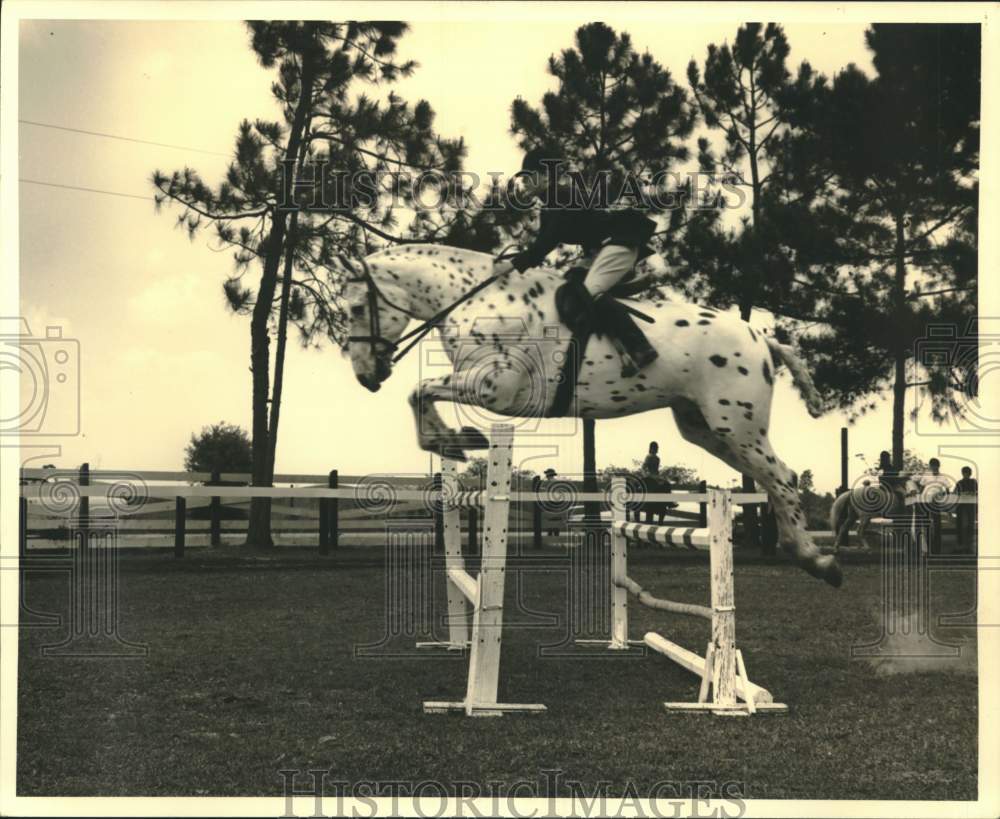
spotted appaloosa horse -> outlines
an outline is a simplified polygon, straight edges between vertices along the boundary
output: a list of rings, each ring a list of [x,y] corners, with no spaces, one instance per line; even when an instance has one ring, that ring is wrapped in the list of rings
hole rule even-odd
[[[813,417],[819,415],[819,399],[806,368],[791,348],[764,336],[734,315],[671,300],[659,293],[651,299],[631,304],[655,320],[642,326],[660,358],[633,377],[622,378],[620,358],[606,338],[591,338],[578,376],[577,395],[567,414],[583,418],[614,418],[670,406],[682,436],[758,482],[768,494],[777,515],[780,543],[808,572],[838,587],[843,579],[835,556],[821,553],[808,534],[790,469],[775,456],[767,436],[776,366],[786,364]],[[563,279],[556,271],[542,268],[503,276],[440,319],[438,329],[453,371],[421,381],[410,397],[422,449],[462,458],[461,448],[470,446],[468,435],[449,429],[433,406],[440,401],[477,406],[505,416],[544,417],[551,404],[571,340],[557,316],[553,295]],[[351,312],[351,338],[347,347],[358,381],[374,392],[391,373],[393,352],[411,319],[430,320],[493,275],[493,258],[486,254],[435,245],[402,245],[378,252],[364,259],[362,274],[351,270],[345,296]]]

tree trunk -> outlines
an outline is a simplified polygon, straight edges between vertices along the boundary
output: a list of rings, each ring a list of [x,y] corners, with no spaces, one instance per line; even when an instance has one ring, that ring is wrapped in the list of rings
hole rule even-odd
[[[762,281],[762,260],[756,252],[758,248],[757,233],[760,216],[760,207],[761,183],[756,151],[755,119],[751,116],[749,126],[749,159],[752,182],[752,213],[750,227],[752,243],[756,255],[751,261],[753,271],[751,287],[746,290],[740,304],[740,314],[743,321],[749,323],[753,307],[753,298]],[[743,506],[743,527],[747,546],[761,549],[761,553],[772,556],[776,554],[776,541],[762,540],[760,529],[757,506]],[[743,474],[742,479],[742,490],[747,493],[754,493],[756,489],[753,477]],[[753,80],[753,73],[751,69],[751,83]]]
[[[272,389],[269,435],[269,467],[273,480],[283,383],[284,363],[287,333],[288,310],[290,299],[294,252],[298,214],[292,213],[286,245],[278,323],[274,381]]]
[[[892,428],[892,459],[893,465],[897,470],[901,470],[903,465],[906,385],[906,354],[902,351],[897,351],[895,361],[895,375],[893,387]]]
[[[905,406],[907,375],[906,371],[907,351],[903,346],[895,350],[892,421],[892,460],[895,468],[900,471],[903,466],[905,418]],[[895,248],[896,258],[894,282],[894,298],[898,319],[902,322],[906,308],[905,293],[905,279],[906,275],[905,252],[906,251],[904,217],[903,213],[897,213],[895,217]]]
[[[273,471],[270,464],[269,420],[268,405],[270,382],[270,343],[268,323],[277,280],[275,265],[271,264],[273,258],[281,258],[274,250],[283,244],[285,221],[285,215],[276,212],[273,216],[264,268],[251,321],[251,361],[252,385],[252,485],[259,487],[270,487],[273,481]],[[270,498],[251,498],[247,535],[245,546],[255,548],[272,548]]]
[[[253,486],[268,487],[273,485],[273,457],[269,422],[270,356],[269,322],[278,278],[278,269],[284,256],[287,213],[276,208],[272,214],[272,224],[263,265],[263,270],[251,321],[251,367],[253,383],[252,470]],[[282,203],[293,203],[294,177],[297,172],[297,160],[308,113],[312,100],[313,62],[306,51],[302,72],[300,96],[286,146],[285,157],[293,159],[293,167],[284,175]],[[252,498],[245,547],[267,549],[274,546],[271,531],[271,504],[269,498]]]
[[[583,420],[583,484],[585,492],[597,492],[596,448],[595,443],[595,420],[591,418]],[[584,505],[584,522],[591,525],[599,525],[601,504],[587,501]]]

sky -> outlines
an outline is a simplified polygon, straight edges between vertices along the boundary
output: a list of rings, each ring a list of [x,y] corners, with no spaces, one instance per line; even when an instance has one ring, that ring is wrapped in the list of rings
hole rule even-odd
[[[20,308],[35,338],[44,338],[47,326],[62,328],[62,344],[72,359],[79,347],[80,433],[37,438],[62,450],[43,461],[108,469],[179,469],[190,434],[221,419],[250,428],[249,319],[229,313],[220,285],[233,269],[231,252],[214,247],[206,233],[191,239],[175,226],[177,208],[154,209],[150,173],[192,167],[213,185],[221,179],[241,119],[277,118],[270,92],[271,75],[256,63],[241,22],[21,21],[18,83]],[[445,136],[466,138],[470,170],[514,172],[521,154],[509,132],[509,105],[518,94],[535,105],[554,84],[544,69],[549,55],[571,45],[573,32],[587,16],[563,18],[510,27],[467,21],[419,20],[401,43],[401,57],[419,61],[416,74],[395,86],[404,99],[427,98],[437,112],[436,129]],[[348,361],[328,344],[320,351],[289,345],[277,459],[278,472],[324,473],[335,467],[343,474],[427,472],[432,462],[417,447],[407,396],[419,378],[416,355],[403,362],[377,395],[358,386]],[[786,374],[778,381],[770,433],[777,453],[797,472],[812,468],[819,490],[832,490],[839,482],[839,428],[847,422],[840,412],[812,420]],[[597,465],[629,466],[644,456],[649,440],[659,441],[663,463],[687,465],[711,482],[729,486],[737,476],[726,465],[680,439],[668,410],[597,424]],[[604,22],[631,33],[637,50],[648,50],[683,83],[689,59],[703,61],[707,45],[733,39],[738,20],[695,25],[675,19],[633,21],[607,12]],[[871,72],[861,23],[788,23],[791,68],[807,58],[818,71],[831,74],[852,62]],[[563,475],[581,471],[581,435],[578,421],[545,421],[518,438],[537,472],[552,464]],[[889,403],[883,401],[851,430],[851,479],[890,445]],[[906,444],[927,459],[953,438],[929,434],[929,421],[908,425]],[[72,377],[50,422],[73,433]],[[40,123],[125,137],[140,143],[29,124]],[[39,185],[38,181],[93,190],[83,191]],[[767,328],[768,316],[757,314],[752,324]]]

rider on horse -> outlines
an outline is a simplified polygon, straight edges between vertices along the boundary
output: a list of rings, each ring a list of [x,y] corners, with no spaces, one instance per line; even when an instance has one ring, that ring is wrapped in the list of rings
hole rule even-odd
[[[580,246],[584,254],[581,266],[568,271],[566,284],[559,288],[557,300],[563,319],[571,331],[578,335],[587,335],[595,330],[599,313],[602,325],[624,346],[625,375],[630,375],[654,361],[659,356],[628,313],[608,292],[632,273],[637,262],[654,253],[647,245],[656,227],[656,223],[635,209],[610,210],[594,207],[589,196],[586,202],[578,189],[556,185],[555,172],[558,161],[546,158],[543,151],[535,149],[526,153],[521,171],[528,176],[524,184],[524,193],[541,203],[540,227],[531,245],[513,257],[508,264],[520,272],[539,265],[549,253],[561,244]]]

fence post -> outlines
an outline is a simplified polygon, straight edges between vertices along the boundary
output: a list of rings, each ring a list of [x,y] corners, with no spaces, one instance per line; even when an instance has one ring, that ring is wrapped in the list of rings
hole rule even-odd
[[[329,551],[329,513],[330,499],[324,498],[319,498],[319,521],[318,525],[319,529],[319,555],[327,555]]]
[[[329,500],[328,510],[329,544],[334,549],[339,548],[339,498],[333,498]],[[328,481],[328,488],[333,489],[339,488],[339,472],[336,468],[329,472]]]
[[[210,544],[212,547],[221,545],[221,498],[217,496],[212,496],[210,503]],[[218,470],[211,473],[211,485],[219,485],[221,479]]]
[[[840,438],[841,460],[841,484],[838,490],[838,495],[847,491],[848,487],[848,427],[842,427]]]
[[[177,559],[184,557],[185,543],[186,519],[186,498],[177,496],[175,510],[175,532],[174,555]]]
[[[542,516],[543,511],[541,501],[536,497],[532,504],[533,540],[533,549],[542,549]],[[532,480],[532,491],[537,494],[540,490],[541,482],[540,476],[535,475]]]
[[[468,553],[473,554],[478,553],[478,509],[475,507],[468,507]]]
[[[28,509],[28,502],[26,497],[19,497],[19,555],[23,557],[27,552],[27,531]]]
[[[708,507],[706,501],[699,504],[699,516],[698,528],[707,528],[708,524],[707,519],[707,509]],[[707,482],[703,480],[699,484],[698,491],[702,494],[707,493]]]
[[[439,471],[432,476],[432,488],[439,500],[432,502],[434,521],[435,551],[439,553],[444,552],[445,547],[444,534],[444,505],[440,500],[442,489],[442,476]]]
[[[81,494],[79,506],[78,519],[78,527],[81,533],[81,551],[87,551],[89,544],[89,497],[85,495]],[[78,483],[82,487],[90,486],[89,463],[84,463],[80,466]]]

